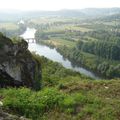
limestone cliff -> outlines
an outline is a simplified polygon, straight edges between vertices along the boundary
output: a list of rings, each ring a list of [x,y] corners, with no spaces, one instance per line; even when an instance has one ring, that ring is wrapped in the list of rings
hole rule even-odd
[[[12,40],[6,37],[1,34],[0,35],[0,85],[1,87],[10,86],[24,86],[32,88],[39,89],[40,88],[41,72],[40,63],[36,60],[34,59],[32,55],[29,51],[28,48],[28,43],[23,40],[18,41],[20,42],[14,43],[11,41]]]

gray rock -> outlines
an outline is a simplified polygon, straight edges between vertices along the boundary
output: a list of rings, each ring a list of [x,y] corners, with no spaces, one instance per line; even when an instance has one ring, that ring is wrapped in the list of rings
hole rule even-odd
[[[28,51],[28,43],[23,40],[19,41],[19,42],[14,44],[10,39],[0,35],[0,85],[1,87],[10,86],[24,86],[36,89],[38,89],[40,88],[41,72],[41,66],[39,62],[33,58],[32,54]]]

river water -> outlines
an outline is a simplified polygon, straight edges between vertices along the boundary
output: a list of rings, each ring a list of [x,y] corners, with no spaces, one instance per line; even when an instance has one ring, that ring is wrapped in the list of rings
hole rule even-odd
[[[29,45],[29,49],[32,53],[33,51],[35,52],[41,56],[43,56],[53,61],[60,63],[66,68],[71,69],[75,71],[79,72],[85,75],[95,79],[100,79],[99,77],[89,70],[86,69],[82,67],[77,65],[75,67],[75,65],[73,66],[71,62],[67,59],[63,59],[65,58],[59,53],[57,51],[54,47],[54,49],[50,48],[47,46],[35,43],[30,42]],[[27,28],[27,30],[20,36],[23,37],[25,39],[30,38],[34,38],[34,33],[35,35],[36,30],[32,28]]]

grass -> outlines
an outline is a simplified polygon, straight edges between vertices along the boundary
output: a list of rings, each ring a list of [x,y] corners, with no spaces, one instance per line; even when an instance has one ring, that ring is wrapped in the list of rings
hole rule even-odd
[[[13,30],[19,29],[18,28],[18,26],[14,23],[0,23],[0,29]]]
[[[74,22],[75,20],[75,22],[80,20],[80,17],[79,19],[75,18],[70,18],[60,17],[62,18],[58,17],[42,17],[38,18],[32,19],[28,22],[31,22],[38,25],[43,24],[51,23],[49,24],[57,22],[59,23],[60,22],[66,23],[64,22]]]
[[[76,31],[87,32],[92,30],[93,29],[89,29],[84,27],[80,27],[73,25],[64,25],[63,27],[62,25],[62,30],[69,30]],[[58,29],[59,29],[59,27],[55,28]],[[60,28],[61,28],[61,27],[60,26]]]
[[[115,25],[120,23],[117,21],[109,21],[107,22],[103,22],[103,24],[113,26],[117,26]]]
[[[77,44],[73,41],[67,40],[59,38],[52,38],[49,40],[44,40],[41,42],[45,42],[43,43],[54,45],[55,47],[62,46],[66,45],[66,46],[71,48],[75,46]]]
[[[86,27],[82,27],[78,26],[80,27],[76,26],[72,26],[67,29],[69,30],[77,31],[86,32],[91,31],[93,29],[84,28]]]
[[[84,40],[87,41],[92,41],[90,42],[94,41],[98,41],[98,39],[88,36],[83,37],[88,40]]]
[[[47,87],[38,92],[32,91],[26,88],[22,88],[16,89],[15,88],[3,89],[0,90],[1,95],[5,98],[1,101],[3,101],[4,107],[6,109],[11,109],[14,113],[18,114],[23,115],[34,120],[63,120],[69,120],[67,119],[74,120],[88,120],[86,119],[93,120],[115,120],[119,119],[120,111],[120,99],[119,101],[120,95],[120,84],[119,80],[104,81],[100,81],[80,80],[74,80],[75,77],[71,78],[69,82],[65,83],[62,83],[64,87],[61,88],[56,86],[54,89],[51,85],[51,87]]]

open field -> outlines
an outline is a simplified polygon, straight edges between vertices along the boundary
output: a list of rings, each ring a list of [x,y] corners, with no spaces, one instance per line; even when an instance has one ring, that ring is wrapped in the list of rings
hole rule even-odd
[[[13,23],[0,23],[0,29],[13,30],[15,30],[19,28],[17,24]]]
[[[41,41],[47,44],[51,44],[55,46],[56,47],[60,46],[64,46],[64,45],[71,48],[75,46],[77,44],[73,41],[66,40],[64,39],[56,38],[52,38],[49,40]]]

